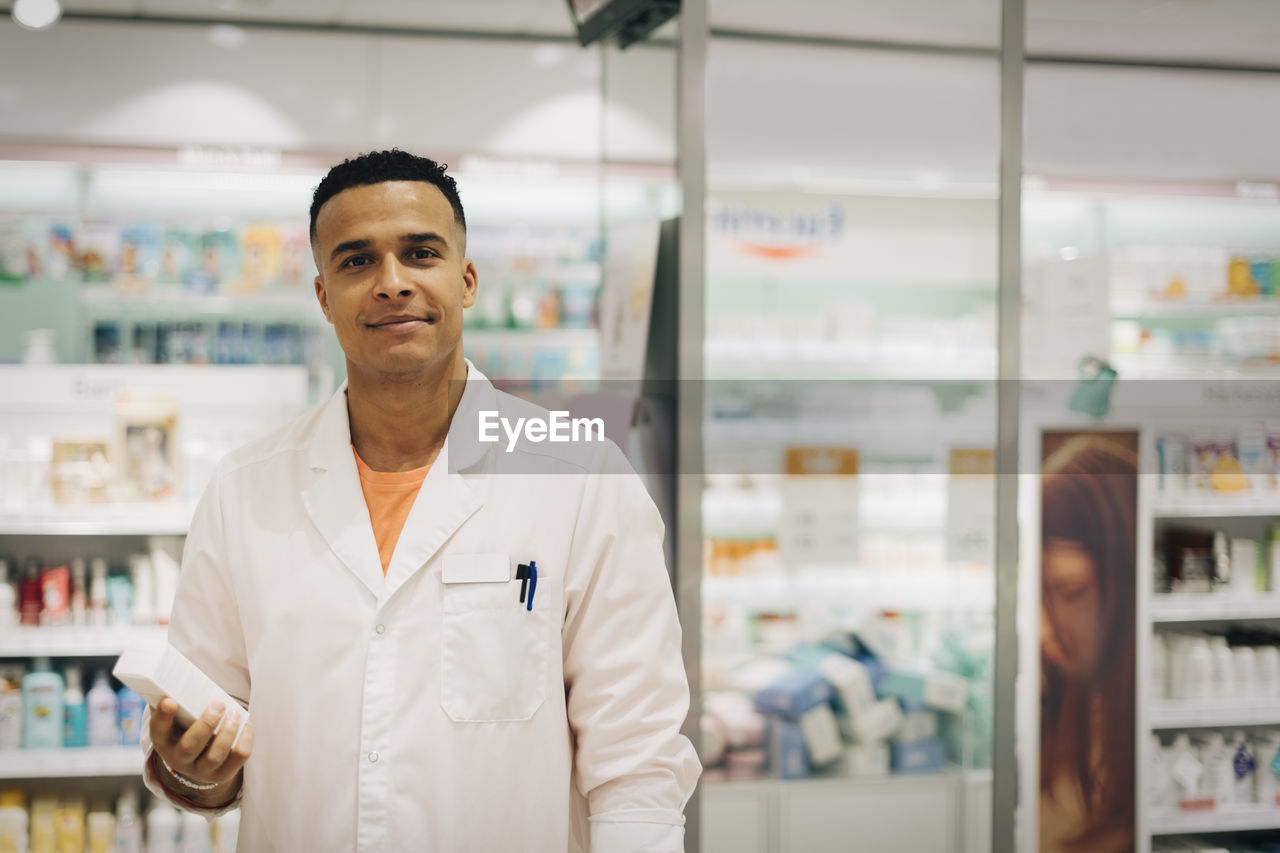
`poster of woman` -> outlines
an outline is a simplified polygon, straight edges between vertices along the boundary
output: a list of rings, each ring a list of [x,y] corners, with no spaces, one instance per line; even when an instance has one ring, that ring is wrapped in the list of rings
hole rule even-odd
[[[1045,432],[1041,484],[1041,672],[1039,830],[1041,853],[1125,853],[1135,848],[1135,637],[1137,474],[1137,433]]]

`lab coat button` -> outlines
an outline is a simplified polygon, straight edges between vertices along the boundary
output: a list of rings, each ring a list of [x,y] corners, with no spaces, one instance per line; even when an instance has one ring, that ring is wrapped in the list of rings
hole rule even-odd
[[[376,633],[380,635],[385,632],[385,626],[382,624],[378,624],[375,629]]]
[[[368,756],[370,763],[376,763],[378,760],[378,752],[371,752]]]

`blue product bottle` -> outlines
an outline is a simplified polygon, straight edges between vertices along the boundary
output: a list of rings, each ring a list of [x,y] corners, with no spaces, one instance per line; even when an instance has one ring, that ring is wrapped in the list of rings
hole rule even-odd
[[[34,660],[33,671],[24,676],[22,682],[23,704],[23,747],[29,749],[54,749],[62,747],[64,722],[63,703],[64,685],[62,677],[53,671],[49,658],[44,657]]]
[[[140,742],[140,736],[143,714],[146,707],[146,701],[137,693],[125,685],[118,691],[120,744],[126,746],[137,746]]]
[[[63,747],[83,747],[87,745],[87,707],[81,683],[81,672],[78,667],[70,666],[65,670],[66,686],[64,693],[64,718]]]

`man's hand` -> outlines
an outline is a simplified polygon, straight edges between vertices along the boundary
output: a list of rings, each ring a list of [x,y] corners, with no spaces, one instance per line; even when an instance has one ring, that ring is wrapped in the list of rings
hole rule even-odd
[[[192,725],[184,731],[174,720],[178,707],[175,700],[166,696],[152,712],[150,720],[150,735],[154,751],[176,772],[191,782],[200,785],[217,785],[209,790],[193,789],[176,780],[162,767],[157,767],[157,775],[167,789],[204,806],[219,807],[230,803],[235,797],[241,783],[241,770],[252,752],[253,728],[238,705],[225,710],[220,702],[212,703]],[[242,724],[245,729],[237,739],[237,733]]]

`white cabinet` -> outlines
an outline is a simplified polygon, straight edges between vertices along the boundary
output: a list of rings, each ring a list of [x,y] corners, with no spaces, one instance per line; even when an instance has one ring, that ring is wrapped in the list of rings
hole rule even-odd
[[[991,848],[991,771],[956,772],[942,774],[864,779],[839,778],[783,781],[773,779],[703,784],[702,793],[701,850],[705,853],[845,853],[853,849],[882,853],[987,853]]]

